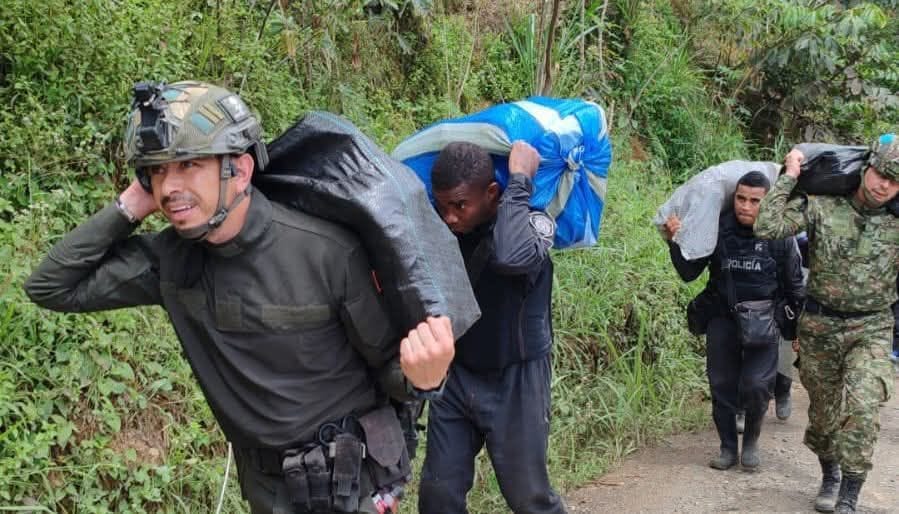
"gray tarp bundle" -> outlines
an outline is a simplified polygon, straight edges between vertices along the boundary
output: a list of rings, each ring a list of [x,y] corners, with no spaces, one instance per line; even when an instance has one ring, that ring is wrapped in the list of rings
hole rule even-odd
[[[718,217],[723,210],[731,208],[737,180],[744,174],[754,170],[763,172],[773,184],[781,169],[781,164],[765,161],[729,161],[706,169],[696,175],[675,190],[671,197],[659,208],[653,221],[664,238],[665,236],[662,226],[670,214],[676,214],[682,222],[682,227],[674,237],[674,241],[680,246],[683,257],[692,260],[708,256],[713,252],[717,242]],[[862,146],[847,146],[819,143],[801,143],[793,147],[802,151],[805,157],[802,163],[797,188],[801,193],[824,195],[844,195],[853,193],[859,186],[861,175],[869,154],[869,148]],[[899,215],[899,198],[894,198],[887,207],[894,214]]]
[[[736,184],[739,178],[750,171],[762,171],[773,184],[781,167],[775,162],[734,160],[719,164],[706,169],[696,175],[675,190],[671,197],[658,209],[653,221],[664,238],[665,236],[662,226],[670,215],[677,215],[683,225],[674,237],[674,242],[678,244],[685,259],[694,260],[711,255],[717,243],[717,235],[719,218],[722,211],[732,207]]]
[[[457,241],[434,210],[423,185],[413,171],[389,157],[348,121],[329,113],[311,112],[269,145],[270,163],[264,171],[256,173],[252,183],[272,200],[291,205],[311,214],[343,224],[358,234],[365,245],[396,322],[405,331],[429,315],[446,315],[451,317],[455,338],[460,337],[480,316]]]

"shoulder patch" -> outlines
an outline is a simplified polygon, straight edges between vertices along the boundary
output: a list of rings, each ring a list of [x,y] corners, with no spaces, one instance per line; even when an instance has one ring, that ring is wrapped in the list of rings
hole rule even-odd
[[[553,219],[545,213],[540,211],[533,211],[529,213],[529,222],[532,227],[538,236],[549,242],[551,247],[555,233],[556,225]]]

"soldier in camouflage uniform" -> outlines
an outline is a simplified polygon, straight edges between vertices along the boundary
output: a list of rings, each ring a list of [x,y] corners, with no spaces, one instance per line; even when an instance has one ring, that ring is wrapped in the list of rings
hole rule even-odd
[[[763,202],[754,229],[759,238],[780,238],[806,230],[810,239],[810,270],[806,308],[799,321],[800,358],[800,379],[810,395],[809,420],[804,443],[819,456],[824,478],[815,503],[816,510],[823,512],[855,512],[858,495],[871,464],[871,459],[879,428],[879,405],[889,399],[894,386],[889,356],[892,335],[893,317],[890,307],[897,299],[896,278],[899,267],[899,220],[883,206],[899,192],[899,138],[888,133],[875,141],[858,190],[850,196],[789,196],[797,183],[803,154],[795,149],[785,157],[785,171]]]

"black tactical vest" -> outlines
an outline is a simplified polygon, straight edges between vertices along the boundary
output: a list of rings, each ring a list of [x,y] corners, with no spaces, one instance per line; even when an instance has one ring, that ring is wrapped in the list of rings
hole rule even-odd
[[[736,302],[767,299],[774,299],[778,294],[779,289],[778,272],[778,262],[783,262],[786,257],[786,246],[783,240],[774,241],[755,238],[751,227],[742,226],[731,212],[721,217],[718,242],[710,264],[710,278],[721,298],[728,299],[728,274],[733,283],[733,289]]]

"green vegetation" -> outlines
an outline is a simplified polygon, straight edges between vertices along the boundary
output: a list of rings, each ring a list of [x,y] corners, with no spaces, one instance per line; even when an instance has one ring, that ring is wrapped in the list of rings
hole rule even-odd
[[[735,112],[757,140],[770,145],[781,132],[793,139],[816,140],[830,139],[857,140],[865,144],[882,132],[894,131],[899,120],[899,66],[895,63],[899,52],[899,27],[896,23],[896,1],[862,2],[799,2],[730,0],[725,2],[694,2],[691,16],[704,15],[692,26],[693,33],[703,35],[702,49],[697,54],[698,61],[711,69],[721,86],[720,92],[735,108]]]
[[[658,157],[676,178],[680,179],[711,164],[732,159],[748,153],[738,124],[714,103],[700,69],[693,64],[691,47],[692,37],[681,28],[671,12],[641,9],[634,15],[625,52],[617,66],[621,77],[621,87],[635,93],[621,96],[622,108],[615,128],[629,129],[647,139],[652,154]]]
[[[594,477],[623,455],[668,433],[705,424],[702,342],[686,334],[682,308],[698,284],[684,286],[671,271],[666,249],[648,220],[673,186],[704,167],[730,158],[769,158],[803,137],[837,137],[859,142],[899,124],[896,93],[899,88],[899,30],[895,2],[819,2],[815,1],[595,0],[557,2],[464,0],[426,1],[86,0],[82,2],[6,0],[0,4],[0,315],[0,511],[31,509],[37,512],[211,512],[217,503],[227,448],[160,308],[143,308],[84,315],[60,315],[39,310],[26,299],[20,285],[52,242],[107,201],[131,179],[119,153],[130,87],[135,80],[195,78],[217,82],[240,92],[261,114],[270,139],[311,108],[341,112],[387,149],[431,121],[534,93],[592,98],[608,109],[615,149],[603,229],[598,247],[556,253],[554,399],[550,465],[556,486],[567,490]],[[504,507],[486,458],[480,458],[471,512],[499,512]],[[223,512],[244,512],[232,467]],[[557,28],[550,30],[554,2],[559,7]]]

